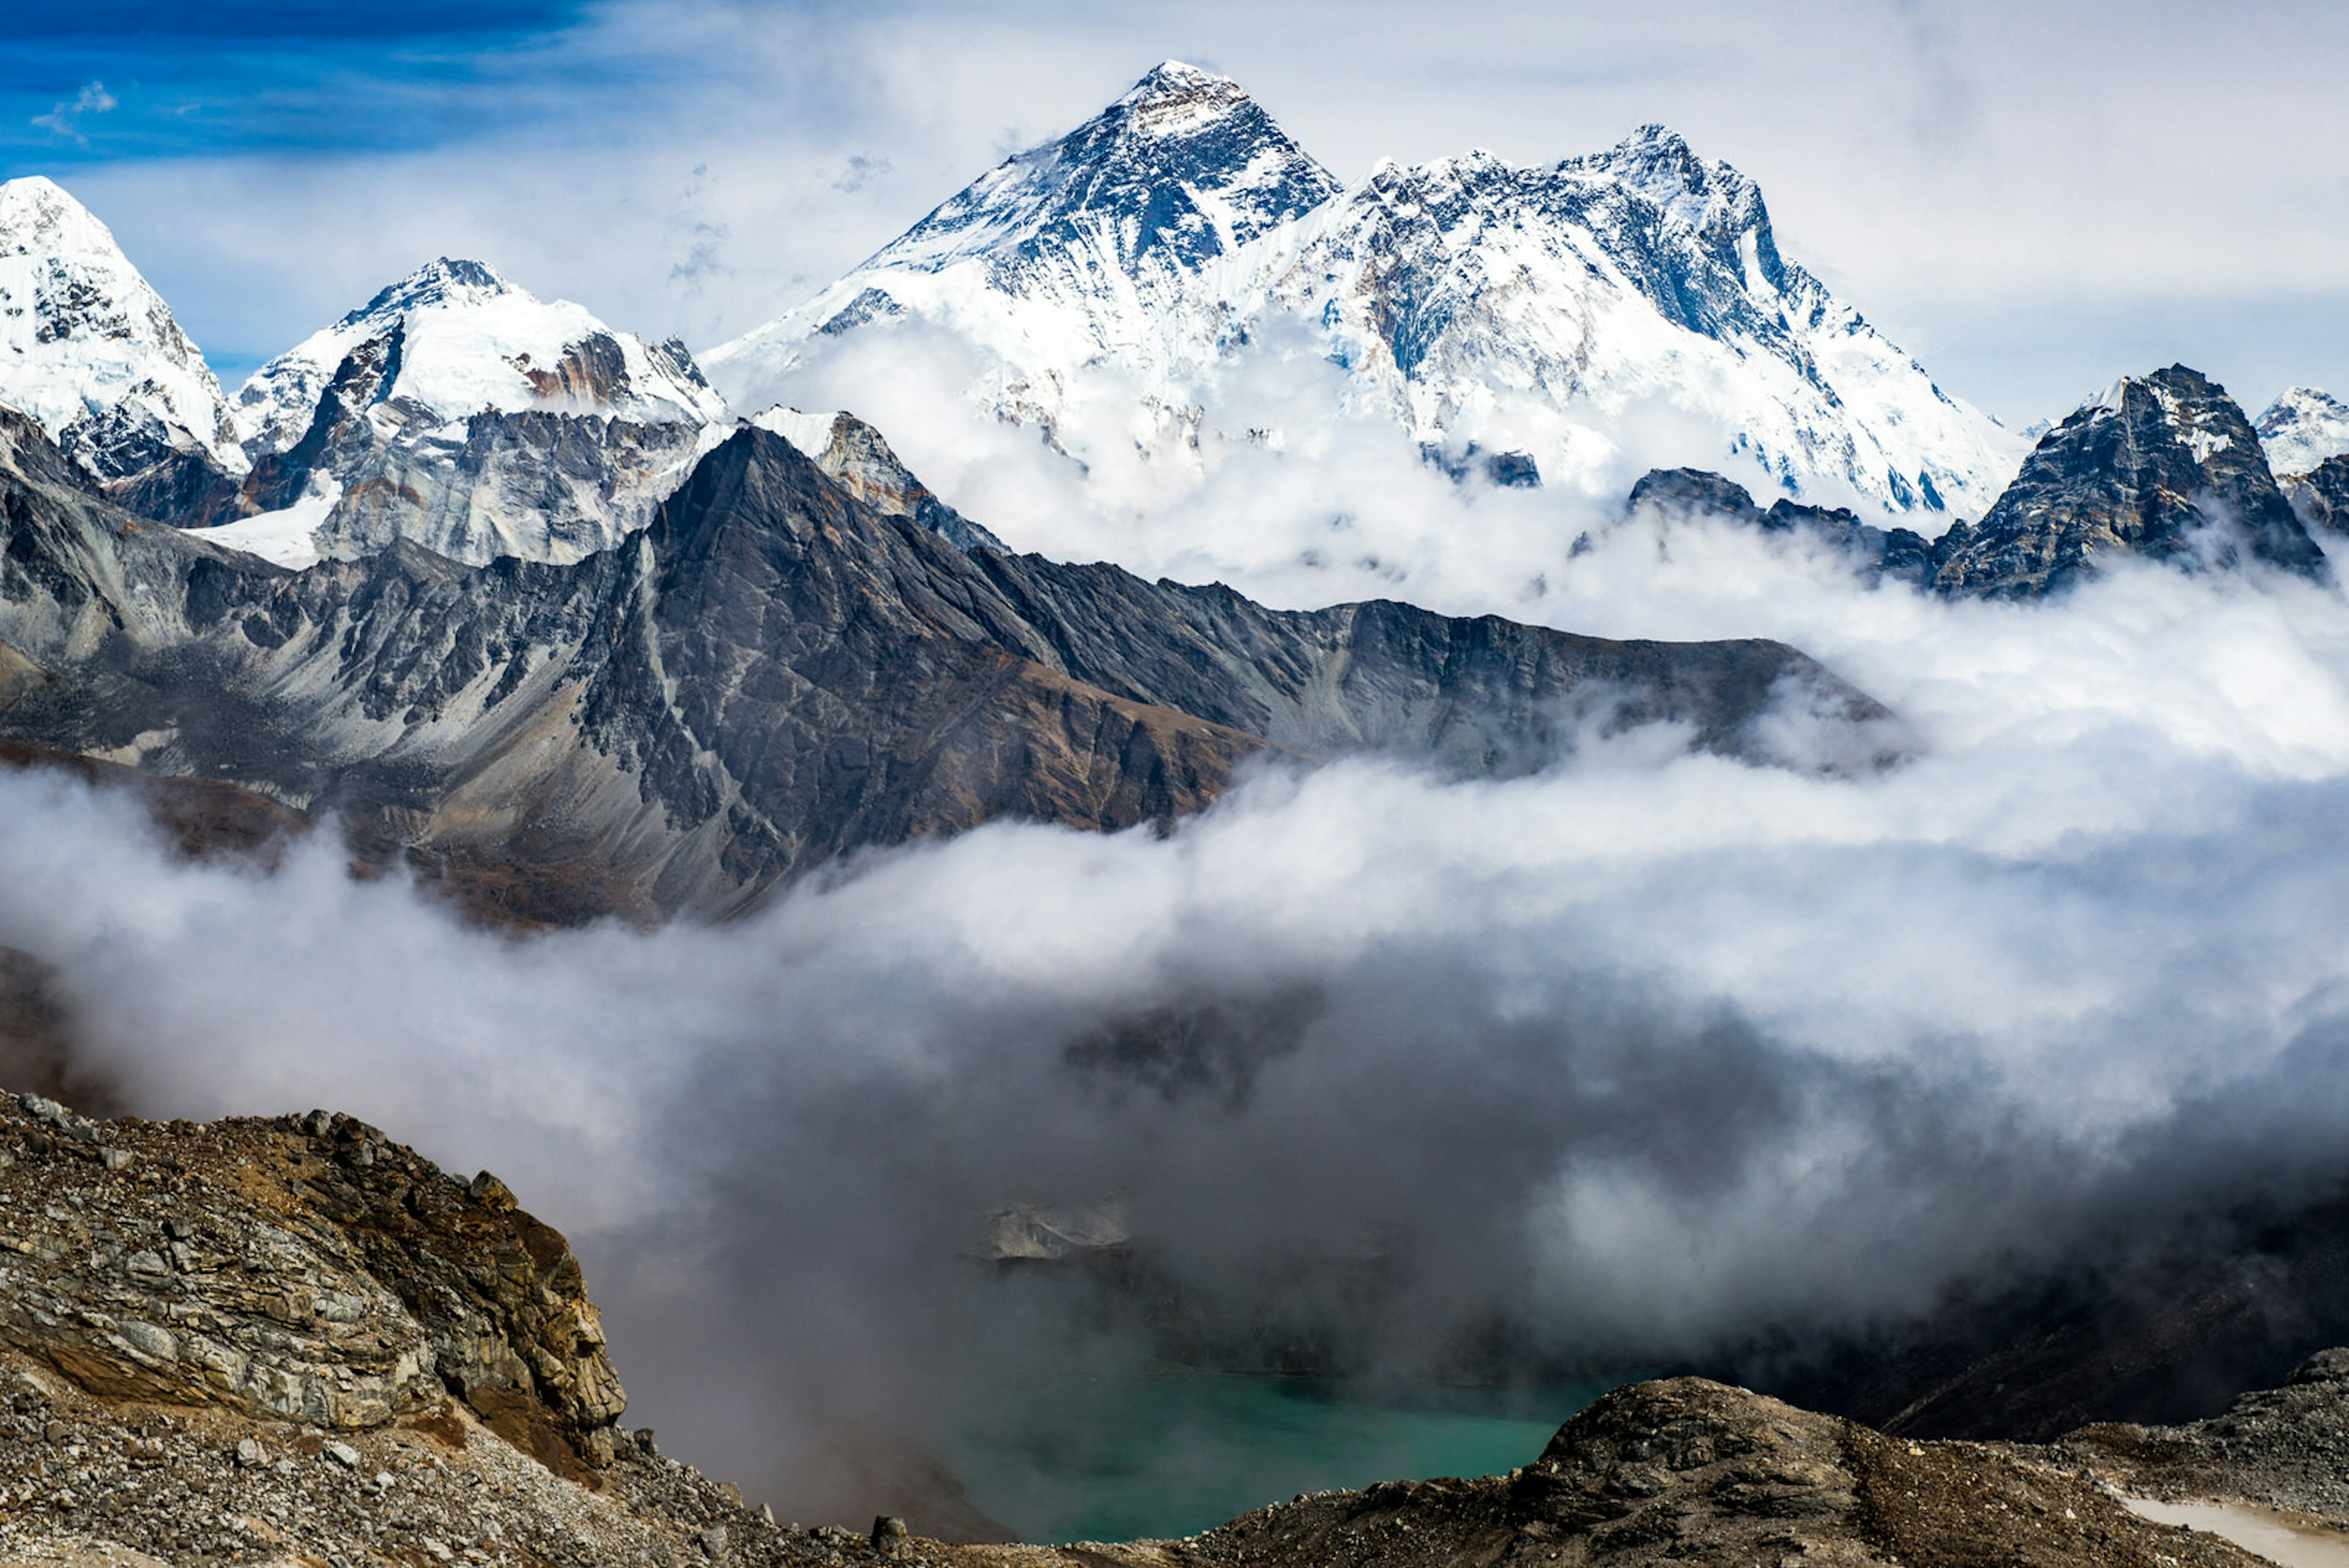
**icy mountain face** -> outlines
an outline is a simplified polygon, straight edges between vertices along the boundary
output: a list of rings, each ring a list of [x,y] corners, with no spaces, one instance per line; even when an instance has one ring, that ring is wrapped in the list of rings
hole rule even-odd
[[[1940,389],[1915,363],[1778,251],[1761,195],[1750,180],[1651,126],[1608,152],[1530,170],[1480,153],[1410,169],[1383,164],[1350,193],[1291,140],[1235,82],[1170,63],[1071,137],[1008,161],[805,306],[705,357],[717,381],[745,406],[787,400],[796,376],[843,336],[920,321],[968,343],[984,369],[974,394],[990,414],[1037,423],[1063,444],[1078,378],[1105,369],[1139,385],[1143,415],[1123,432],[1146,446],[1187,446],[1217,420],[1217,382],[1277,326],[1308,337],[1348,369],[1356,403],[1392,415],[1433,452],[1524,453],[1526,470],[1596,488],[1643,457],[1744,461],[1782,492],[1847,496],[1889,513],[1985,508],[2019,462],[2026,443]],[[1699,452],[1626,452],[1651,416],[1701,430]]]
[[[1245,336],[1277,259],[1293,245],[1295,225],[1341,193],[1340,181],[1296,144],[1236,82],[1171,60],[1147,75],[1131,92],[1064,139],[1008,159],[806,305],[703,358],[713,376],[740,407],[771,403],[812,347],[870,325],[913,317],[940,324],[969,340],[993,367],[981,398],[993,412],[1052,428],[1063,413],[1072,374],[1103,365],[1140,378],[1151,405],[1181,417],[1195,382]]]
[[[1278,286],[1279,297],[1329,323],[1342,356],[1423,441],[1530,450],[1546,475],[1601,472],[1619,462],[1618,423],[1652,408],[1695,415],[1788,494],[1847,492],[1887,513],[1983,508],[2020,459],[2021,441],[1938,389],[1923,370],[1778,250],[1759,189],[1729,165],[1700,160],[1677,135],[1651,125],[1608,152],[1539,168],[1520,168],[1484,153],[1410,169],[1383,165],[1346,202]]]
[[[233,417],[249,451],[284,451],[302,438],[323,393],[347,358],[364,345],[398,335],[399,351],[380,389],[379,401],[403,400],[419,414],[450,423],[484,410],[595,413],[647,422],[709,423],[727,411],[680,344],[652,346],[629,334],[616,333],[584,307],[568,301],[542,301],[479,262],[440,258],[381,291],[364,306],[264,366],[236,394]]]
[[[541,301],[480,263],[442,259],[427,265],[261,369],[239,393],[233,408],[254,466],[246,502],[269,516],[322,511],[312,545],[323,555],[368,555],[404,536],[457,560],[480,564],[503,555],[548,561],[577,561],[638,528],[730,421],[682,344],[652,345],[606,327],[579,305]],[[275,525],[256,519],[241,526],[276,534]]]
[[[123,254],[105,224],[57,185],[42,177],[26,176],[0,183],[0,400],[30,414],[117,499],[150,516],[187,506],[245,467],[220,385],[167,306]]]
[[[2274,472],[2280,476],[2299,476],[2310,473],[2329,459],[2349,453],[2349,405],[2319,389],[2296,386],[2288,390],[2258,417],[2254,426]]]

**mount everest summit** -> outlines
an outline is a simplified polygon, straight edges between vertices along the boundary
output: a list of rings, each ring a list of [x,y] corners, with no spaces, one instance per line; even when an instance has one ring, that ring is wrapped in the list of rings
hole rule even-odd
[[[1350,189],[1288,137],[1235,81],[1170,61],[1081,129],[1000,164],[812,300],[702,358],[715,383],[742,408],[793,399],[812,369],[870,334],[920,325],[965,348],[980,369],[969,394],[986,414],[1030,423],[1081,461],[1130,442],[1164,459],[1197,452],[1203,438],[1278,442],[1282,431],[1221,426],[1220,395],[1267,342],[1303,336],[1343,372],[1349,406],[1393,419],[1435,454],[1522,453],[1510,473],[1604,491],[1663,452],[1639,432],[1654,427],[1672,460],[1730,467],[1785,493],[1848,500],[1882,514],[1982,513],[2017,467],[2028,443],[1939,389],[1917,364],[1778,250],[1761,193],[1749,179],[1651,125],[1600,154],[1522,168],[1484,152],[1411,168],[1384,163]]]

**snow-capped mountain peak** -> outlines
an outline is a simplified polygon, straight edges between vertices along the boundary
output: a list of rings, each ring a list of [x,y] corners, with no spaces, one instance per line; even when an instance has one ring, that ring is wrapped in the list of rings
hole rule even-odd
[[[438,306],[473,306],[522,292],[493,267],[480,262],[442,256],[429,263],[405,277],[385,287],[365,305],[348,313],[339,325],[353,325],[368,320],[388,321],[414,309]]]
[[[2349,405],[2315,388],[2292,387],[2253,421],[2274,473],[2295,477],[2313,471],[2329,458],[2349,452]]]
[[[0,400],[29,414],[103,480],[132,475],[174,450],[196,452],[232,472],[243,469],[218,382],[168,307],[122,252],[109,228],[69,193],[46,177],[25,176],[0,183]]]
[[[916,322],[967,345],[980,368],[969,395],[993,417],[1038,425],[1071,457],[1137,452],[1198,464],[1233,368],[1260,344],[1319,344],[1347,379],[1349,409],[1391,413],[1423,448],[1523,452],[1546,478],[1611,494],[1650,466],[1755,464],[1780,491],[1892,512],[1980,511],[2013,472],[2027,444],[1940,389],[1915,362],[1778,251],[1759,188],[1732,165],[1702,158],[1674,131],[1647,124],[1605,151],[1526,168],[1482,151],[1412,167],[1382,161],[1350,192],[1292,140],[1236,82],[1170,61],[1075,131],[1004,161],[807,304],[704,357],[715,379],[743,407],[810,396],[797,380],[867,332]],[[1232,440],[1268,445],[1259,419],[1233,414]]]
[[[407,419],[456,423],[477,412],[540,410],[615,415],[640,422],[708,424],[727,413],[681,344],[653,345],[609,327],[585,307],[565,300],[543,301],[481,262],[441,257],[385,288],[361,306],[263,367],[238,393],[233,411],[248,449],[256,454],[286,451],[306,432],[322,396],[351,353],[380,340],[391,349],[373,401],[400,404]]]
[[[1329,200],[1341,190],[1339,181],[1288,138],[1237,82],[1171,60],[1157,67],[1096,117],[1061,140],[1009,158],[936,210],[859,270],[902,267],[936,271],[973,255],[999,258],[1010,284],[1023,263],[1033,265],[1078,236],[1095,242],[1127,272],[1156,261],[1191,269],[1243,245]]]

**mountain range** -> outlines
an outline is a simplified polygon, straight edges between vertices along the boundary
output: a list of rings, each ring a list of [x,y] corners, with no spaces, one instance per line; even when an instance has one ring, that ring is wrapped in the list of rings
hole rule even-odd
[[[17,739],[251,787],[308,811],[337,813],[358,841],[388,843],[534,920],[733,911],[788,876],[840,853],[1014,815],[1110,830],[1172,817],[1213,801],[1246,758],[1265,751],[1307,762],[1364,750],[1417,756],[1466,776],[1529,771],[1592,735],[1651,722],[1685,724],[1693,744],[1767,759],[1766,712],[1789,699],[1846,725],[1867,726],[1884,711],[1783,644],[1608,642],[1488,618],[1456,620],[1392,602],[1278,613],[1232,593],[957,546],[922,519],[864,501],[780,435],[748,425],[721,442],[636,535],[571,566],[503,558],[471,568],[399,538],[374,556],[290,571],[184,531],[153,528],[86,490],[71,463],[29,419],[0,410],[0,732]]]
[[[1688,455],[1738,467],[1790,495],[1839,498],[1889,513],[1979,512],[2014,470],[2024,441],[1940,389],[1910,358],[1780,251],[1758,187],[1729,165],[1702,159],[1669,130],[1648,125],[1606,152],[1524,168],[1483,152],[1414,167],[1383,163],[1350,188],[1304,151],[1237,82],[1169,61],[1082,128],[1004,161],[809,302],[704,357],[714,381],[743,407],[794,397],[807,366],[859,336],[924,325],[965,346],[984,369],[974,396],[990,415],[1030,422],[1073,454],[1132,439],[1173,458],[1195,452],[1204,434],[1264,441],[1282,432],[1219,426],[1218,389],[1263,341],[1302,337],[1345,370],[1353,404],[1392,417],[1433,451],[1521,452],[1517,472],[1602,488],[1638,455],[1632,431],[1653,418],[1703,431]],[[1097,411],[1082,383],[1104,373],[1128,393]]]
[[[1235,593],[1020,555],[922,483],[875,428],[848,412],[749,408],[814,344],[926,315],[1000,352],[1030,401],[998,410],[1052,426],[1069,375],[1109,361],[1186,400],[1288,312],[1316,322],[1331,351],[1444,462],[1507,483],[1539,480],[1543,456],[1481,447],[1484,414],[1537,390],[1557,409],[1619,410],[1628,389],[1713,381],[1773,485],[1795,492],[1832,471],[1869,513],[1779,495],[1765,510],[1736,479],[1701,466],[1658,470],[1634,486],[1627,516],[1696,514],[1825,540],[1862,575],[1952,596],[2041,597],[2127,553],[2202,570],[2259,566],[2329,580],[2323,545],[2349,513],[2349,410],[2299,388],[2253,422],[2215,384],[2181,366],[2119,382],[2021,452],[1779,255],[1753,183],[1651,127],[1607,153],[1527,171],[1482,155],[1341,185],[1229,80],[1169,63],[1076,133],[1006,161],[799,311],[706,358],[610,327],[579,305],[539,299],[480,262],[438,258],[264,366],[232,400],[100,223],[44,179],[0,185],[0,277],[12,347],[0,373],[0,738],[254,789],[300,812],[336,815],[367,854],[404,858],[519,919],[729,913],[832,856],[1014,815],[1112,830],[1201,808],[1258,754],[1307,763],[1368,751],[1475,776],[1525,772],[1628,725],[1676,723],[1693,745],[1762,761],[1868,767],[1891,754],[1881,709],[1794,649],[1772,643],[1619,643],[1379,601],[1279,612]],[[1843,734],[1829,758],[1777,754],[1765,714],[1792,700]],[[1930,535],[1898,525],[1973,497],[1986,507]],[[1140,400],[1180,426],[1207,404]],[[1553,361],[1568,325],[1583,348]]]

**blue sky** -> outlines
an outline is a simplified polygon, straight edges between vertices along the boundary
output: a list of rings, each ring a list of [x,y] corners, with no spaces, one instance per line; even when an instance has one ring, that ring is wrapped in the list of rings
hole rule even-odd
[[[540,69],[550,54],[545,46],[580,25],[580,6],[541,0],[426,0],[414,4],[287,5],[243,0],[198,5],[135,0],[71,0],[71,4],[12,5],[7,49],[0,52],[0,156],[67,167],[128,159],[231,157],[263,152],[348,153],[427,147],[514,126],[548,112]]]
[[[2257,403],[2294,379],[2349,389],[2349,6],[2276,0],[2217,6],[2175,0],[1690,0],[1641,6],[1500,0],[1157,4],[1063,0],[479,0],[342,5],[9,2],[0,66],[0,170],[55,176],[107,220],[229,381],[435,254],[477,254],[540,293],[578,298],[617,325],[706,347],[793,305],[1005,153],[1079,121],[1162,57],[1185,57],[1237,74],[1305,144],[1348,178],[1384,155],[1414,160],[1484,147],[1528,161],[1604,147],[1638,122],[1661,119],[1760,179],[1786,246],[1958,391],[2016,423],[2055,411],[2118,374],[2183,358]]]

